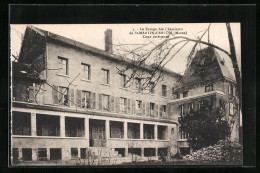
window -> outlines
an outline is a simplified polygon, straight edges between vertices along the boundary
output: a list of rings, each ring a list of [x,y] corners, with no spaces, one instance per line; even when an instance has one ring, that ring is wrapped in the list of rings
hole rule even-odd
[[[124,126],[123,122],[110,121],[110,137],[113,138],[123,138],[124,136]]]
[[[103,69],[102,70],[102,83],[105,84],[109,84],[109,70]]]
[[[61,160],[62,158],[62,149],[60,148],[50,148],[50,160]]]
[[[149,85],[149,93],[154,94],[155,92],[155,87],[154,82],[150,82]]]
[[[109,110],[109,95],[103,95],[103,110]]]
[[[39,160],[44,161],[42,160],[47,160],[47,149],[45,148],[38,148],[38,156]]]
[[[126,88],[126,75],[122,74],[120,74],[120,87],[125,88]]]
[[[90,108],[91,106],[90,107],[91,103],[91,92],[87,91],[82,91],[82,100],[81,105],[82,103],[82,108]]]
[[[167,108],[166,105],[163,105],[163,113],[167,113],[166,112],[167,109],[165,108]]]
[[[180,93],[177,93],[176,96],[177,99],[180,99]]]
[[[232,85],[230,84],[228,89],[230,89],[228,91],[229,95],[234,95],[234,91],[233,93],[234,90]]]
[[[186,92],[183,92],[183,98],[188,97],[188,91],[184,91]]]
[[[126,113],[127,107],[127,99],[125,98],[120,98],[120,112],[122,113]]]
[[[188,106],[188,110],[189,112],[193,110],[194,108],[194,103],[189,103]]]
[[[68,106],[68,90],[70,90],[66,87],[63,87],[59,86],[59,98],[58,96],[59,100],[59,105],[63,105]]]
[[[16,112],[12,112],[13,114],[13,120],[12,118],[13,127],[12,125],[13,130],[13,134],[16,135],[31,135],[31,115],[30,113]]]
[[[83,76],[84,79],[90,80],[90,76],[91,74],[90,69],[90,65],[82,63],[81,64]]]
[[[59,63],[59,69],[58,73],[61,74],[68,75],[68,59],[60,57],[58,57]]]
[[[203,106],[204,105],[204,101],[202,100],[203,101],[199,101],[198,109],[200,110]]]
[[[172,96],[174,96],[175,91],[173,86],[172,88]]]
[[[184,105],[179,105],[179,115],[182,116],[184,115]]]
[[[68,137],[84,137],[85,135],[85,130],[84,126],[85,122],[84,123],[84,118],[67,117],[65,117],[65,136]]]
[[[150,103],[150,116],[153,116],[154,114],[155,103]]]
[[[160,113],[160,117],[164,118],[167,117],[166,110],[167,112],[167,106],[166,105],[162,105],[160,109],[161,109]]]
[[[162,85],[162,96],[167,97],[167,86],[166,85]]]
[[[144,124],[143,125],[143,131],[144,139],[154,139],[154,125]]]
[[[31,161],[32,159],[32,148],[22,148],[22,160],[25,161]]]
[[[136,110],[141,110],[142,106],[142,101],[138,100],[136,100]]]
[[[142,115],[142,101],[138,100],[136,100],[136,114],[138,115]]]
[[[78,155],[78,148],[71,148],[71,159],[77,159]]]
[[[209,86],[205,86],[205,92],[208,92],[213,91],[213,85],[207,85]]]
[[[130,139],[140,139],[140,124],[134,123],[127,123],[127,138]]]
[[[40,114],[36,114],[36,122],[37,132],[37,136],[60,136],[60,118],[59,116],[49,115]]]
[[[234,104],[233,103],[229,103],[229,115],[234,115]]]
[[[136,89],[139,91],[140,91],[142,87],[141,84],[141,79],[139,78],[135,78]]]

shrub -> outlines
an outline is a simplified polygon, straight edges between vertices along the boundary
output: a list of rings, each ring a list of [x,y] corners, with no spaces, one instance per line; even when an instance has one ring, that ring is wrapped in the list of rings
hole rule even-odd
[[[213,109],[211,105],[207,103],[204,103],[204,106],[200,109],[195,111],[191,111],[180,119],[179,121],[180,125],[180,130],[185,132],[189,134],[188,139],[190,143],[190,145],[193,150],[197,150],[207,146],[216,144],[218,140],[222,140],[230,136],[230,127],[228,123],[225,119],[224,116],[226,115],[225,110],[225,106],[224,102],[220,99],[220,107],[215,108]]]

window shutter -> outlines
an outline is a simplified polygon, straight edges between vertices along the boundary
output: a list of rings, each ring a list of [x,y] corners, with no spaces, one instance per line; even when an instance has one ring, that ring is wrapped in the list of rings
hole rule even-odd
[[[110,111],[114,112],[114,96],[110,96]]]
[[[69,105],[71,106],[75,106],[75,95],[74,90],[75,89],[71,88],[69,90],[69,98],[68,102],[69,100]]]
[[[53,94],[53,104],[57,105],[58,103],[59,105],[58,96],[58,86],[54,86],[53,84],[52,96]]]
[[[159,117],[162,117],[163,107],[162,105],[159,105],[159,110],[160,108],[159,113]]]
[[[127,109],[128,107],[127,111],[128,109],[127,113],[130,114],[130,99],[127,99]]]
[[[120,111],[120,98],[118,97],[116,98],[117,102],[116,106],[117,108],[117,113],[121,112]]]
[[[133,98],[132,100],[132,114],[135,114],[136,110],[136,104],[135,106],[136,102]]]
[[[158,117],[158,104],[155,104],[155,112],[154,117]]]
[[[91,109],[96,109],[96,93],[92,93],[91,91]]]
[[[102,94],[98,94],[99,96],[99,110],[102,110]]]
[[[143,112],[144,117],[145,115],[145,111],[146,113],[145,106],[145,102],[143,102],[142,110]]]
[[[77,88],[77,107],[81,107],[81,93],[82,93],[80,89],[79,91]]]
[[[231,94],[231,85],[228,85],[228,94]]]
[[[148,103],[150,102],[146,103],[146,116],[150,116],[150,103]]]
[[[30,103],[34,103],[35,101],[35,93],[34,86],[29,86],[29,101]]]
[[[127,99],[124,99],[124,104],[123,102],[124,106],[124,113],[127,114],[128,108]]]

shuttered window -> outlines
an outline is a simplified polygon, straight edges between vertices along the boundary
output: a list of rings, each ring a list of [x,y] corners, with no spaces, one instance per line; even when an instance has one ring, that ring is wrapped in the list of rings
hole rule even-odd
[[[127,99],[126,98],[122,98],[121,96],[120,101],[120,112],[123,113],[127,113]]]
[[[110,110],[109,107],[109,95],[103,95],[103,110],[109,111]]]
[[[154,113],[155,106],[155,103],[150,103],[150,116],[154,116],[155,111]]]
[[[80,107],[85,108],[91,108],[91,92],[87,91],[82,91],[82,96],[81,100],[82,98],[81,104],[82,106]]]
[[[136,100],[136,109],[135,107],[136,111],[137,116],[138,115],[142,115],[142,101],[138,100]]]

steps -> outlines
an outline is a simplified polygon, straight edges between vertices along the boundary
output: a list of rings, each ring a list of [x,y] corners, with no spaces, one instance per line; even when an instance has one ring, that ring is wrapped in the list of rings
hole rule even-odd
[[[87,152],[91,152],[92,157],[93,155],[99,158],[113,158],[122,157],[120,153],[119,155],[117,151],[116,152],[114,148],[102,147],[89,147],[87,151]]]

